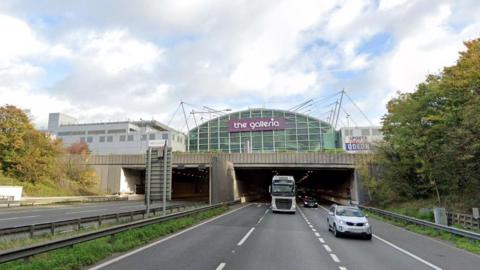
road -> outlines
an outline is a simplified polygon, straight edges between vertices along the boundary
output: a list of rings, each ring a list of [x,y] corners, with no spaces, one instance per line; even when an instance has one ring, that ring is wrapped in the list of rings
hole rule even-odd
[[[229,269],[348,269],[363,269],[367,270],[380,269],[479,269],[480,257],[454,247],[448,244],[412,233],[379,221],[372,220],[375,236],[372,241],[349,238],[336,238],[327,230],[326,213],[324,209],[301,209],[296,215],[282,214],[272,214],[267,204],[250,204],[192,228],[102,263],[91,269],[160,269],[210,269],[214,270]]]
[[[0,208],[0,229],[9,227],[36,224],[46,222],[51,222],[69,219],[83,218],[85,217],[122,212],[126,212],[145,209],[143,201],[118,201],[114,202],[104,202],[69,205],[58,205],[46,206],[24,207]],[[167,203],[167,205],[175,205],[188,204],[189,202],[172,201]],[[152,205],[152,207],[161,207],[162,203]]]

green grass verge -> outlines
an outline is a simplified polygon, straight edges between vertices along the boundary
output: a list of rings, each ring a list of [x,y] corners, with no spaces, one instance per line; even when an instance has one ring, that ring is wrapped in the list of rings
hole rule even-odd
[[[127,251],[146,244],[162,236],[181,230],[201,221],[218,215],[227,211],[228,207],[221,207],[190,216],[164,222],[116,234],[114,238],[106,237],[79,244],[74,246],[60,249],[35,256],[27,261],[21,260],[11,262],[0,265],[1,270],[40,270],[44,269],[53,270],[81,269],[87,266],[92,265],[116,253]]]
[[[480,241],[474,240],[459,236],[451,234],[447,232],[442,231],[426,227],[408,223],[394,220],[391,220],[384,217],[376,214],[370,211],[365,211],[372,217],[379,220],[401,227],[413,232],[428,236],[446,241],[452,243],[457,247],[471,252],[473,253],[480,254]]]
[[[24,195],[39,197],[62,196],[69,196],[92,195],[102,195],[106,193],[94,187],[86,189],[71,182],[69,186],[62,186],[53,182],[47,182],[35,184],[27,182],[0,174],[0,185],[15,186],[22,186]]]

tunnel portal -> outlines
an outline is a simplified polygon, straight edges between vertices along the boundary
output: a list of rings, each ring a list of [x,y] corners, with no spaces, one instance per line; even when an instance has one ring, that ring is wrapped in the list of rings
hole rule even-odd
[[[355,197],[354,174],[354,169],[343,169],[333,168],[324,169],[302,168],[289,168],[274,167],[270,168],[235,168],[238,190],[240,197],[244,197],[246,201],[256,201],[267,202],[270,200],[269,189],[273,175],[292,175],[295,179],[297,186],[297,195],[302,197],[305,196],[313,197],[326,202],[336,201],[339,203],[347,203]]]

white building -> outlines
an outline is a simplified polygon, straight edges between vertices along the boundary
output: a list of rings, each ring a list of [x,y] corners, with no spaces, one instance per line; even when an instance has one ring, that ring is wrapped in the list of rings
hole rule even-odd
[[[186,149],[186,135],[163,124],[155,120],[147,121],[129,121],[96,123],[78,123],[76,119],[70,116],[59,113],[53,113],[49,114],[48,132],[61,139],[65,146],[68,146],[78,142],[83,141],[87,143],[92,154],[100,155],[113,154],[140,154],[145,153],[148,147],[148,141],[167,139],[169,144],[173,151],[180,151],[184,152]]]
[[[364,153],[373,150],[374,144],[383,140],[383,136],[381,132],[381,126],[370,126],[368,127],[355,127],[341,128],[342,146],[345,151],[349,153]]]

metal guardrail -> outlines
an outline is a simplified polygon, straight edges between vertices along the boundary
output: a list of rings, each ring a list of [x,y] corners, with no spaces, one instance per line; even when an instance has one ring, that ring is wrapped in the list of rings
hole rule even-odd
[[[75,236],[43,243],[4,252],[0,253],[0,263],[3,263],[19,259],[26,258],[57,249],[70,246],[108,236],[113,236],[116,234],[129,230],[139,228],[150,225],[187,216],[205,211],[227,205],[233,205],[239,201],[232,201],[234,202],[222,203],[201,207],[191,210],[170,214],[165,216],[149,218],[132,222],[130,223],[109,227],[104,229]]]
[[[4,195],[0,196],[0,205],[2,205],[6,204],[8,208],[12,204],[17,204],[21,203],[18,201],[14,201],[14,196],[2,196]]]
[[[380,215],[389,218],[396,220],[410,223],[423,226],[450,233],[456,235],[476,240],[480,240],[480,234],[471,231],[460,229],[453,227],[443,225],[415,218],[391,212],[376,208],[363,206],[359,206],[360,208]]]
[[[118,223],[123,219],[128,218],[130,222],[134,222],[134,217],[141,215],[143,219],[146,213],[145,210],[136,210],[134,211],[119,212],[117,213],[100,215],[87,217],[64,220],[52,222],[39,223],[27,225],[14,226],[0,229],[0,237],[3,237],[11,235],[28,235],[31,237],[38,235],[42,232],[41,235],[48,234],[55,234],[60,228],[71,227],[70,231],[77,230],[87,227],[83,225],[94,223],[98,223],[100,227],[102,224],[112,220]],[[189,207],[201,205],[197,203],[196,204],[176,205],[167,206],[166,209],[171,211],[175,210],[179,211],[183,208],[185,210]],[[161,213],[163,209],[162,207],[156,207],[149,210],[154,216],[157,213]]]

